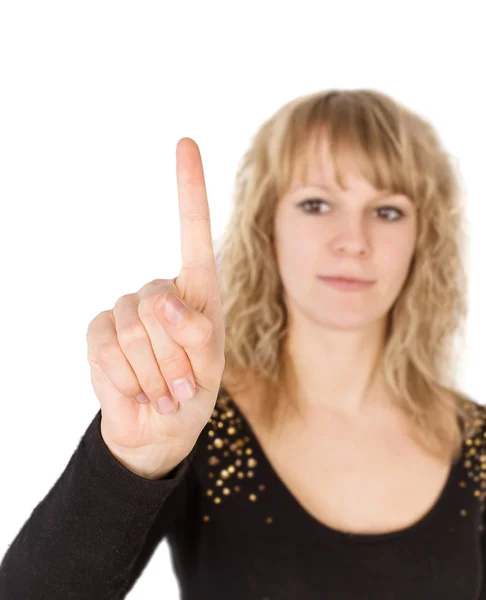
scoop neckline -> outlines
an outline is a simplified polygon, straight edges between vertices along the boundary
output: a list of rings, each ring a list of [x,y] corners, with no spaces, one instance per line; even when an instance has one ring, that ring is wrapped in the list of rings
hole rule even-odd
[[[335,541],[343,543],[362,544],[370,544],[386,542],[394,540],[400,540],[421,531],[430,525],[441,512],[453,490],[453,486],[461,462],[460,459],[451,463],[447,477],[438,496],[433,504],[425,514],[414,523],[403,528],[388,532],[375,534],[369,533],[357,533],[342,531],[328,525],[314,517],[311,513],[307,511],[282,480],[274,468],[261,444],[257,435],[243,412],[228,391],[224,390],[227,397],[233,408],[238,414],[244,427],[253,443],[254,450],[261,462],[259,462],[270,478],[280,489],[286,502],[300,517],[303,525],[310,528],[314,534],[318,533]]]

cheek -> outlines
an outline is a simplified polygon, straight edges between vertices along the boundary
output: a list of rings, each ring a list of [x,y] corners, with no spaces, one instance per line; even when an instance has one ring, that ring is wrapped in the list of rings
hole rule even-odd
[[[396,242],[387,246],[380,254],[380,266],[379,271],[383,279],[387,281],[390,287],[397,291],[401,288],[408,275],[413,255],[414,249],[413,245],[409,243],[398,244]]]
[[[300,271],[303,275],[308,270],[313,268],[314,264],[322,255],[322,241],[318,235],[311,235],[308,230],[294,226],[281,232],[277,243],[278,255],[281,268],[288,272]]]

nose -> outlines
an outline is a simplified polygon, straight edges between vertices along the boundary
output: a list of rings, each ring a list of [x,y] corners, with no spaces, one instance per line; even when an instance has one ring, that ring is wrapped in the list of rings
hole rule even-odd
[[[368,254],[370,251],[370,244],[366,234],[361,223],[357,219],[352,221],[348,221],[340,228],[339,232],[335,237],[332,243],[333,250],[341,255],[345,254],[361,256]]]

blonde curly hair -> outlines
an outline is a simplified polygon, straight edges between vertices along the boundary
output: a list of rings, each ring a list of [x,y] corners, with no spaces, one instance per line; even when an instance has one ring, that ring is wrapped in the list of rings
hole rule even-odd
[[[274,215],[278,201],[287,190],[296,173],[302,178],[309,149],[316,149],[323,131],[329,142],[330,154],[339,185],[344,188],[340,161],[351,151],[363,175],[375,188],[409,196],[417,205],[417,241],[408,277],[388,316],[387,337],[383,355],[386,379],[411,425],[410,433],[431,455],[456,460],[466,437],[472,436],[478,421],[470,418],[473,401],[456,388],[458,358],[453,349],[453,337],[458,336],[458,352],[463,351],[468,307],[467,296],[465,194],[456,163],[445,150],[431,124],[385,94],[374,90],[330,90],[299,97],[285,104],[258,129],[240,163],[236,176],[232,216],[217,247],[216,257],[226,334],[225,363],[220,392],[222,396],[232,390],[249,390],[256,381],[264,394],[253,398],[259,405],[260,415],[267,427],[274,427],[286,406],[281,406],[297,392],[293,368],[287,348],[287,315],[273,242]]]

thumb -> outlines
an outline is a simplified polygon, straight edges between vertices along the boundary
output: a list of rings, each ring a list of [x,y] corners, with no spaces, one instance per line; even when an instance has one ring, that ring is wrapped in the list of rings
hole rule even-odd
[[[209,355],[207,359],[214,360],[219,352],[224,352],[224,348],[218,348],[215,327],[212,321],[205,315],[191,306],[179,297],[169,292],[163,296],[162,300],[158,306],[158,311],[157,315],[167,332],[174,341],[186,349],[189,357],[191,360],[191,354],[198,355],[203,350]]]

